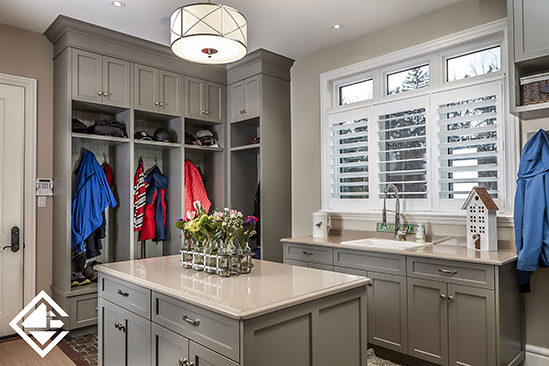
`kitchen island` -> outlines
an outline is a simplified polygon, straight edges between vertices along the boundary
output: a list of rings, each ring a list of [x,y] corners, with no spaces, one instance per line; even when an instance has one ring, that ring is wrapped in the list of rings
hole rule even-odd
[[[250,274],[225,278],[180,267],[180,256],[168,256],[147,259],[113,263],[98,266],[99,275],[99,365],[175,365],[186,366],[229,365],[366,365],[366,287],[369,282],[368,278],[265,261],[254,261],[254,267]]]

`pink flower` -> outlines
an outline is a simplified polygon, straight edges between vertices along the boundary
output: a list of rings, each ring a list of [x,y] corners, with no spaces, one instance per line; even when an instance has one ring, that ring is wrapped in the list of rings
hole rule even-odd
[[[187,211],[186,216],[188,221],[189,221],[193,220],[196,216],[196,212],[194,211]]]

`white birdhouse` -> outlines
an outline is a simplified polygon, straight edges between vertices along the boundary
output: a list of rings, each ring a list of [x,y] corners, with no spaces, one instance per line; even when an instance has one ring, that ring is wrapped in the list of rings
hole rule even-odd
[[[493,200],[487,190],[481,187],[474,187],[463,205],[461,209],[467,211],[467,248],[484,251],[497,251],[498,247],[497,240],[497,221],[496,212],[499,208]]]

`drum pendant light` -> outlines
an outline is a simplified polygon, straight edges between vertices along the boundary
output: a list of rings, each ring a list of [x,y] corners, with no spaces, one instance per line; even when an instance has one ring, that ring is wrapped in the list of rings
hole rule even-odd
[[[208,3],[197,3],[180,7],[173,12],[170,19],[171,43],[171,48],[174,54],[183,59],[193,62],[209,64],[223,64],[235,61],[244,57],[247,52],[247,21],[244,15],[233,8],[223,5]]]

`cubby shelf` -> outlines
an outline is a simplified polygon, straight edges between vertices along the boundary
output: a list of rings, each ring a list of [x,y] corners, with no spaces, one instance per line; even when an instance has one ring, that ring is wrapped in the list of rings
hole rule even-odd
[[[196,145],[186,144],[184,146],[186,150],[193,150],[207,152],[221,152],[225,150],[221,147],[212,147]]]
[[[165,142],[154,141],[144,140],[135,140],[135,143],[136,147],[148,148],[149,149],[161,150],[171,148],[181,148],[181,144],[179,143]]]
[[[239,146],[233,147],[231,148],[231,152],[242,151],[259,151],[260,147],[260,143],[255,143],[257,144],[252,144]]]
[[[122,144],[125,144],[130,142],[129,138],[123,138],[110,136],[106,136],[90,134],[76,133],[72,133],[71,135],[73,139],[80,139],[84,141],[99,141],[106,144],[110,146],[114,146]]]

